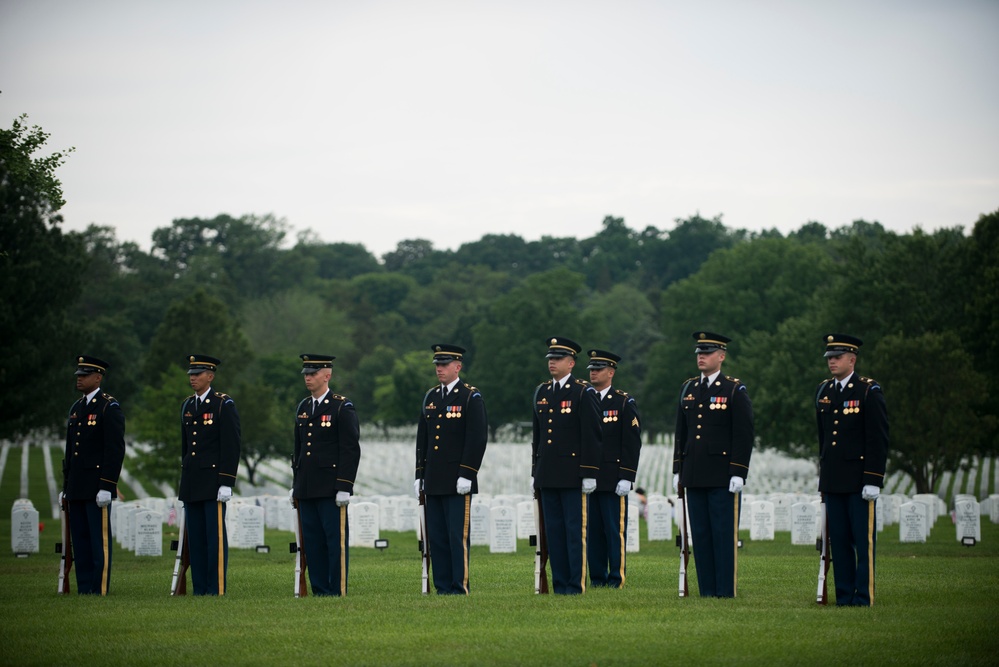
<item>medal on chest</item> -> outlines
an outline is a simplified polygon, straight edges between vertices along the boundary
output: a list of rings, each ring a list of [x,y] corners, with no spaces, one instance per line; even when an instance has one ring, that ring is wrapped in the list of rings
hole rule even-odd
[[[721,396],[714,396],[710,398],[710,404],[709,409],[714,410],[727,410],[727,397]]]

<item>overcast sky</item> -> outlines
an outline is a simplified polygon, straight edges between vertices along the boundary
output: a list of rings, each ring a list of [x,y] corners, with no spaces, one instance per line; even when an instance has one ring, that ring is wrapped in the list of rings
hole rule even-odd
[[[73,145],[77,149],[58,173],[66,191],[65,229],[81,230],[91,223],[116,227],[118,238],[149,248],[152,231],[178,218],[271,213],[325,241],[360,242],[379,257],[407,237],[430,239],[436,248],[453,248],[487,234],[588,237],[599,231],[604,215],[624,217],[629,227],[670,229],[675,218],[722,215],[729,228],[794,230],[813,219],[835,228],[862,217],[901,232],[974,224],[980,214],[999,210],[999,3],[994,0],[620,0],[596,1],[350,0],[264,2],[258,0],[0,0],[0,126],[24,112],[51,135],[47,153]]]

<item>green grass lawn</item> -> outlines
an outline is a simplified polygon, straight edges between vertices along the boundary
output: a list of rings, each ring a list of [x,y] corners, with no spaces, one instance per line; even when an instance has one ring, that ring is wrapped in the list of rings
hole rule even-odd
[[[231,549],[227,596],[223,598],[169,597],[173,555],[138,558],[120,548],[115,550],[111,596],[104,598],[56,595],[58,522],[49,520],[41,536],[41,553],[20,559],[8,553],[0,559],[0,665],[360,665],[741,665],[994,665],[999,658],[996,620],[999,602],[999,526],[983,523],[983,543],[971,548],[957,545],[951,523],[945,516],[936,523],[929,544],[899,545],[897,527],[890,526],[879,542],[877,603],[872,609],[821,607],[814,602],[818,557],[813,548],[791,546],[786,532],[775,542],[747,542],[739,557],[739,598],[732,600],[677,598],[678,551],[672,544],[643,542],[640,554],[629,554],[627,584],[623,590],[592,589],[578,598],[533,595],[533,551],[521,540],[517,554],[490,554],[485,547],[473,547],[470,598],[420,596],[420,560],[413,533],[387,533],[389,550],[353,549],[347,598],[293,598],[293,556],[287,551],[290,533],[267,531],[270,554]],[[9,535],[10,519],[2,518],[0,530]]]

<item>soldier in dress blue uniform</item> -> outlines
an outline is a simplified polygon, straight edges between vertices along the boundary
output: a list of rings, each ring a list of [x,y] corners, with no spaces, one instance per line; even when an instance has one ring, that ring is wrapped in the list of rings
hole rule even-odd
[[[240,418],[232,398],[211,387],[220,360],[209,355],[193,354],[188,357],[188,376],[194,394],[183,401],[181,414],[182,468],[178,497],[184,503],[185,519],[193,595],[224,595],[226,591],[228,544],[225,522],[226,504],[231,498],[238,468],[241,446]]]
[[[852,336],[834,333],[825,335],[827,365],[833,377],[820,384],[815,398],[819,447],[819,489],[825,503],[837,605],[870,606],[874,603],[876,530],[875,521],[875,503],[883,486],[889,438],[886,402],[880,386],[875,380],[857,375],[854,370],[862,340]]]
[[[461,381],[459,374],[462,368],[464,348],[449,344],[432,345],[434,363],[439,384],[431,388],[424,397],[416,442],[415,488],[418,496],[421,488],[425,495],[427,532],[434,585],[438,594],[468,595],[469,591],[470,511],[472,494],[477,493],[477,476],[487,444],[488,430],[486,411],[482,396],[476,388]]]
[[[333,356],[314,354],[302,354],[304,383],[310,394],[298,404],[294,437],[293,475],[293,503],[299,510],[302,526],[302,545],[305,553],[311,587],[314,595],[345,596],[348,590],[349,542],[348,507],[360,459],[359,424],[353,403],[347,398],[329,391]]]
[[[601,424],[599,394],[588,382],[571,377],[571,373],[582,347],[572,340],[561,337],[546,338],[548,367],[552,379],[538,386],[534,394],[532,450],[532,471],[534,487],[540,497],[551,572],[552,588],[555,594],[580,594],[584,592],[586,580],[587,496],[595,490],[601,461]]]
[[[738,379],[723,375],[721,369],[731,338],[711,332],[693,333],[699,375],[687,380],[682,387],[677,418],[674,445],[674,488],[679,483],[685,491],[699,590],[701,597],[735,597],[737,585],[738,524],[742,489],[748,472],[754,440],[753,412],[747,389]]]
[[[83,355],[77,358],[76,387],[83,395],[72,407],[68,416],[65,456],[63,463],[63,492],[60,501],[66,508],[70,526],[78,593],[104,595],[109,591],[113,543],[110,516],[112,499],[117,496],[117,485],[125,452],[125,419],[117,399],[100,390],[100,385],[109,367],[108,363],[95,357]]]
[[[602,460],[598,474],[596,490],[589,495],[587,530],[588,562],[591,585],[622,588],[625,581],[626,532],[628,517],[628,495],[635,481],[642,443],[640,417],[635,399],[611,385],[621,357],[606,350],[593,349],[588,351],[590,383],[599,394],[602,430]]]

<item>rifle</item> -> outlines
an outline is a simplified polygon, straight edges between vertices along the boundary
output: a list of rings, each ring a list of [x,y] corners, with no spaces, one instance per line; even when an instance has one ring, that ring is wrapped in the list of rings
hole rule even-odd
[[[687,568],[690,556],[689,541],[687,526],[687,515],[685,495],[685,490],[682,484],[677,485],[678,498],[681,508],[681,520],[677,537],[677,545],[680,549],[679,580],[678,591],[681,598],[688,597],[689,592],[688,587],[688,583]]]
[[[306,581],[307,563],[302,538],[303,533],[300,509],[296,503],[296,521],[295,528],[296,542],[291,544],[292,551],[296,554],[295,563],[295,571],[294,594],[296,598],[305,597],[309,596]]]
[[[57,593],[61,595],[70,593],[70,580],[69,575],[73,562],[72,540],[68,517],[68,501],[63,497],[60,502],[60,512],[62,539],[61,543],[56,544],[56,552],[61,554],[60,564],[58,578]]]
[[[170,596],[177,596],[186,595],[186,573],[190,565],[189,554],[189,547],[186,532],[186,509],[179,512],[178,527],[178,540],[171,542],[171,549],[177,552],[172,578],[171,589]]]
[[[535,513],[536,535],[531,536],[531,546],[535,546],[535,594],[549,594],[546,566],[548,561],[548,552],[543,511],[538,491],[534,490]]]
[[[817,542],[816,547],[820,552],[820,561],[818,574],[817,603],[821,605],[827,605],[827,576],[831,561],[831,556],[829,548],[828,520],[826,506],[823,498],[820,504],[821,522],[821,535]]]
[[[421,591],[423,595],[429,595],[429,574],[430,556],[429,541],[427,529],[426,506],[426,499],[425,492],[421,489],[419,496],[419,520],[420,534],[418,542],[418,547],[421,553],[422,568]]]

